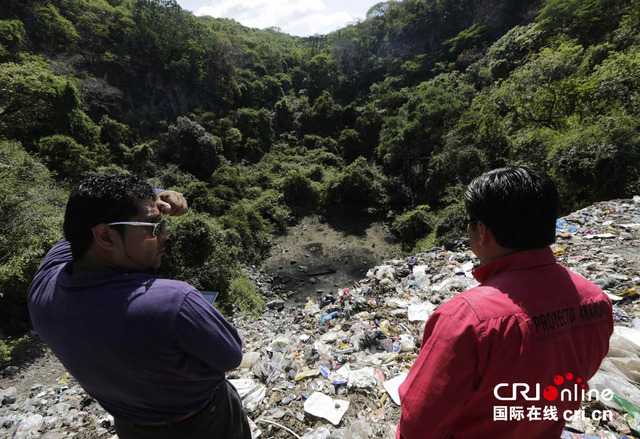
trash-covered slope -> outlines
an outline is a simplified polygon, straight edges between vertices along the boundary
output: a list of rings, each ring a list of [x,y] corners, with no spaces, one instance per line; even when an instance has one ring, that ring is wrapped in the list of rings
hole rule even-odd
[[[470,274],[477,261],[462,239],[454,250],[449,251],[439,248],[415,255],[416,264],[412,271],[408,265],[410,258],[389,261],[370,270],[365,279],[339,288],[333,293],[308,297],[306,304],[291,309],[273,310],[254,323],[237,318],[236,323],[242,330],[248,355],[242,369],[231,374],[246,394],[245,401],[251,416],[265,437],[292,437],[293,433],[309,439],[334,438],[394,437],[400,411],[397,402],[397,388],[417,355],[426,317],[440,304],[477,283]],[[640,389],[634,384],[640,381],[640,308],[635,287],[640,285],[638,243],[640,232],[640,196],[633,200],[621,200],[599,203],[557,220],[557,242],[552,248],[559,261],[602,287],[614,301],[616,333],[612,339],[612,349],[601,370],[592,381],[592,389],[611,389],[618,395],[640,405]],[[583,433],[613,438],[631,434],[622,407],[610,402],[614,420],[604,423],[576,419],[567,424],[566,437],[582,437]],[[584,402],[586,412],[603,407],[597,402]]]

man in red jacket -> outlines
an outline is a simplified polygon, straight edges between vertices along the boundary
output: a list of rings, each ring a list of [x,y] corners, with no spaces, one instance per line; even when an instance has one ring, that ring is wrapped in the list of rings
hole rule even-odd
[[[421,351],[400,391],[402,413],[397,432],[398,439],[429,438],[559,438],[566,420],[571,418],[579,408],[582,395],[589,390],[586,383],[596,372],[608,349],[613,326],[611,302],[597,286],[557,263],[549,245],[554,242],[558,197],[554,183],[539,171],[526,167],[506,167],[483,174],[470,184],[465,195],[470,247],[483,265],[472,272],[480,285],[456,296],[438,308],[426,323]]]

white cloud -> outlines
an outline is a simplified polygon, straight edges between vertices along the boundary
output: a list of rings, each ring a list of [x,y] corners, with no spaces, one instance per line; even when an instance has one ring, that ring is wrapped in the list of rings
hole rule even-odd
[[[280,28],[283,32],[303,36],[328,33],[354,20],[354,16],[348,12],[325,12],[326,6],[323,0],[221,0],[211,5],[201,7],[195,11],[195,15],[207,15],[219,18],[231,18],[246,26],[261,29],[274,26]]]
[[[354,17],[349,12],[339,12],[331,14],[314,14],[305,16],[290,22],[285,26],[281,26],[282,31],[294,35],[305,36],[317,34],[326,34],[346,25],[348,23],[353,21]]]

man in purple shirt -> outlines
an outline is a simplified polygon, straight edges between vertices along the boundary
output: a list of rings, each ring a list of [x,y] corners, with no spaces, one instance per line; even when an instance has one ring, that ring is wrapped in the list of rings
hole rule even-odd
[[[162,215],[181,215],[187,211],[187,203],[180,193],[169,191],[154,192],[153,187],[130,175],[94,175],[83,182],[71,194],[66,207],[64,226],[65,239],[57,243],[45,257],[29,289],[28,300],[33,326],[63,364],[89,394],[114,416],[116,430],[120,439],[157,438],[251,438],[250,429],[238,394],[225,378],[225,372],[236,368],[242,360],[242,345],[236,329],[189,284],[152,274],[160,266],[167,234],[162,219]]]

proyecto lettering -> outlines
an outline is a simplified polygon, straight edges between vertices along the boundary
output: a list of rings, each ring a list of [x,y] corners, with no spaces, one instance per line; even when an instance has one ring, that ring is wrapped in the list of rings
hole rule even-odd
[[[533,319],[537,333],[552,331],[558,329],[575,322],[575,309],[571,307],[551,311],[533,316]],[[602,301],[581,304],[578,310],[579,322],[588,322],[597,319],[602,318],[608,310],[607,302]]]
[[[556,310],[534,316],[533,319],[536,329],[536,333],[545,332],[552,330],[571,324],[575,321],[575,311],[572,307],[569,307],[558,310]]]

